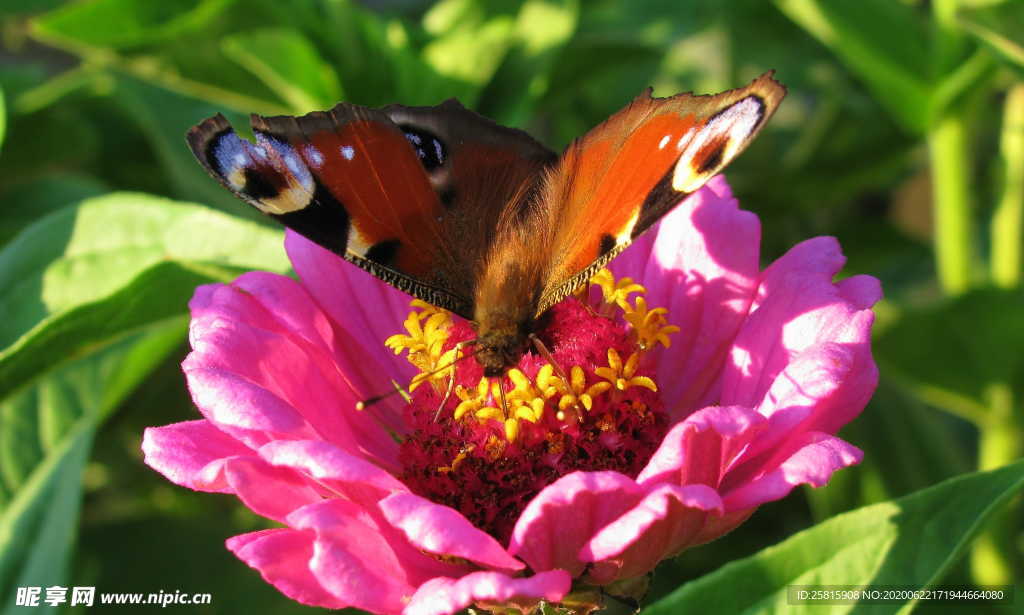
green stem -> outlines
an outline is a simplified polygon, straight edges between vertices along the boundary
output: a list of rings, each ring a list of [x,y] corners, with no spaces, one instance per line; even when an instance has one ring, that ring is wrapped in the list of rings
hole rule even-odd
[[[971,556],[971,568],[974,581],[979,585],[1001,585],[1013,583],[1021,567],[1016,554],[1015,538],[1019,522],[1020,501],[1012,502],[992,519],[973,545]],[[1024,417],[1015,409],[1012,388],[1008,383],[998,383],[990,386],[987,392],[990,409],[990,413],[986,420],[978,424],[980,431],[978,464],[980,470],[988,470],[1004,466],[1024,455],[1024,440],[1020,437],[1024,428]]]
[[[931,4],[933,21],[935,28],[932,57],[935,61],[934,69],[936,75],[942,75],[957,64],[958,58],[963,49],[964,43],[962,30],[957,21],[957,16],[960,0],[933,0]]]
[[[940,285],[946,293],[953,295],[965,292],[971,284],[972,252],[972,230],[970,180],[970,161],[967,124],[965,110],[961,106],[949,110],[934,123],[928,135],[934,206],[934,237],[937,271]]]
[[[1022,270],[1022,250],[1024,219],[1024,82],[1018,82],[1010,90],[1005,101],[1001,139],[1001,156],[1004,167],[1004,178],[1003,191],[994,213],[991,225],[991,277],[996,285],[1005,288],[1014,288],[1020,286]]]

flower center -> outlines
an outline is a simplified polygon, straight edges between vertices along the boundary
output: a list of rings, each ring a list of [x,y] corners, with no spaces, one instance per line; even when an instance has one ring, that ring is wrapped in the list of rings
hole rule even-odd
[[[665,308],[649,309],[642,296],[630,297],[646,290],[628,278],[617,280],[604,268],[590,282],[601,290],[601,299],[593,304],[584,296],[571,297],[552,307],[542,330],[536,332],[544,347],[525,353],[518,365],[501,378],[485,378],[481,366],[470,357],[474,332],[465,321],[454,321],[448,313],[416,299],[404,324],[407,334],[393,335],[384,342],[397,354],[407,350],[407,359],[420,370],[410,384],[410,401],[405,412],[412,431],[401,444],[402,481],[418,494],[458,510],[480,528],[505,541],[522,509],[544,486],[573,471],[615,470],[636,477],[660,442],[669,424],[645,352],[659,343],[669,346],[669,335],[679,328],[667,324]]]

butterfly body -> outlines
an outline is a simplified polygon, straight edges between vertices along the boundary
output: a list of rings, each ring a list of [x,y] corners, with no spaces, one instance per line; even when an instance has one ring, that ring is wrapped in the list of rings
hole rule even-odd
[[[252,117],[255,144],[239,138],[221,115],[206,120],[189,131],[188,141],[199,162],[223,185],[254,207],[396,288],[473,321],[477,334],[475,357],[489,377],[500,375],[518,362],[545,311],[574,290],[679,202],[702,186],[747,146],[779,104],[786,90],[767,73],[745,87],[711,96],[679,95],[658,100],[647,93],[573,143],[559,157],[522,131],[500,126],[451,100],[434,107],[389,106],[375,110],[343,102],[328,112],[314,112],[301,117]]]

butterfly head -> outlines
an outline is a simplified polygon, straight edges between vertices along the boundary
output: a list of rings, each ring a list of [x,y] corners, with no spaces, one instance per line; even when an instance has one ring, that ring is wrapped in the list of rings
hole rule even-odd
[[[483,368],[485,377],[500,377],[511,368],[517,365],[527,348],[529,335],[533,328],[532,318],[525,319],[512,317],[507,313],[483,313],[477,323],[476,360]]]

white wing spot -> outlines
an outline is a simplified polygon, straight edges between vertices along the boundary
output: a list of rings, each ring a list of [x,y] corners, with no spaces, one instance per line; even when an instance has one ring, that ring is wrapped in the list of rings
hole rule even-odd
[[[324,159],[323,155],[315,146],[307,144],[304,148],[304,152],[305,156],[314,166],[318,167],[322,166]]]
[[[763,105],[755,96],[749,96],[726,108],[700,129],[682,153],[674,169],[672,186],[676,191],[688,193],[696,190],[710,178],[714,171],[728,163],[747,140],[761,119],[763,112]],[[697,155],[706,144],[713,140],[725,138],[726,143],[718,164],[709,172],[699,173],[691,166]]]
[[[287,151],[283,156],[287,167],[291,171],[293,175],[300,179],[305,169],[303,164],[294,151]]]
[[[660,141],[658,147],[659,150],[664,148],[667,145],[671,138],[671,136],[666,134],[663,137]]]
[[[347,160],[352,161],[355,155],[354,147],[347,145],[340,147],[340,152],[343,157]]]

